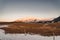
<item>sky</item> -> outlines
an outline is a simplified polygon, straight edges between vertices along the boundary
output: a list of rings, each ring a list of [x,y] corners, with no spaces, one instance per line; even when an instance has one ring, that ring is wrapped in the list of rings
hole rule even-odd
[[[15,20],[19,18],[30,17],[37,17],[42,18],[40,17],[48,18],[52,18],[60,16],[60,0],[0,0],[0,21],[11,21]]]

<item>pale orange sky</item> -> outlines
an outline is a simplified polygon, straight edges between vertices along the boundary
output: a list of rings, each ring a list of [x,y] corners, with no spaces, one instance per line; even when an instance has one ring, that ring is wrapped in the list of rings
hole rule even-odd
[[[20,18],[31,17],[29,16],[33,17],[32,16],[39,18],[43,17],[44,18],[55,18],[59,16],[60,16],[60,1],[53,1],[55,0],[51,1],[53,0],[49,1],[45,0],[41,0],[37,1],[37,0],[36,1],[32,0],[34,1],[30,0],[25,1],[27,0],[24,1],[24,0],[23,1],[19,0],[20,1],[14,0],[16,1],[12,0],[14,1],[10,0],[0,0],[0,21],[12,21],[16,20]]]

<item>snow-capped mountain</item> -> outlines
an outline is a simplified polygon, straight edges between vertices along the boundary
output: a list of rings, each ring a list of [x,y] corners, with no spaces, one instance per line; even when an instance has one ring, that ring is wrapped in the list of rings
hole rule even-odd
[[[49,21],[53,19],[51,18],[43,18],[31,17],[24,17],[26,18],[21,18],[16,20],[15,22],[33,22],[44,21]]]

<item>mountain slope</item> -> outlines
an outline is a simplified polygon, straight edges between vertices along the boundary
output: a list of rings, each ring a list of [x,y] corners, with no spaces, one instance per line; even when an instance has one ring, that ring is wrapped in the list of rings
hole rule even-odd
[[[49,18],[42,18],[32,17],[28,17],[26,18],[18,19],[14,22],[30,22],[28,23],[33,22],[44,21],[51,21],[53,19]]]
[[[60,16],[56,18],[51,21],[57,22],[60,21]]]

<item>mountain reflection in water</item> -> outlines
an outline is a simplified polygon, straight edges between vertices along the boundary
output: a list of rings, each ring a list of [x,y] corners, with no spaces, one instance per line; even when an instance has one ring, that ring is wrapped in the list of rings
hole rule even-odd
[[[5,31],[1,29],[0,30],[0,39],[3,40],[52,40],[53,39],[52,35],[51,37],[44,36],[36,35],[25,34],[27,35],[23,34],[5,34]],[[60,40],[60,36],[56,36],[56,40]],[[5,26],[9,26],[7,25],[5,25]],[[3,25],[3,26],[4,26],[4,25]]]
[[[26,34],[27,35],[23,34],[4,34],[4,30],[1,30],[0,28],[0,39],[3,40],[52,40],[52,37],[50,37],[44,36],[46,37],[38,35],[34,35]],[[60,36],[58,36],[57,35],[56,40],[59,40],[60,38]]]

